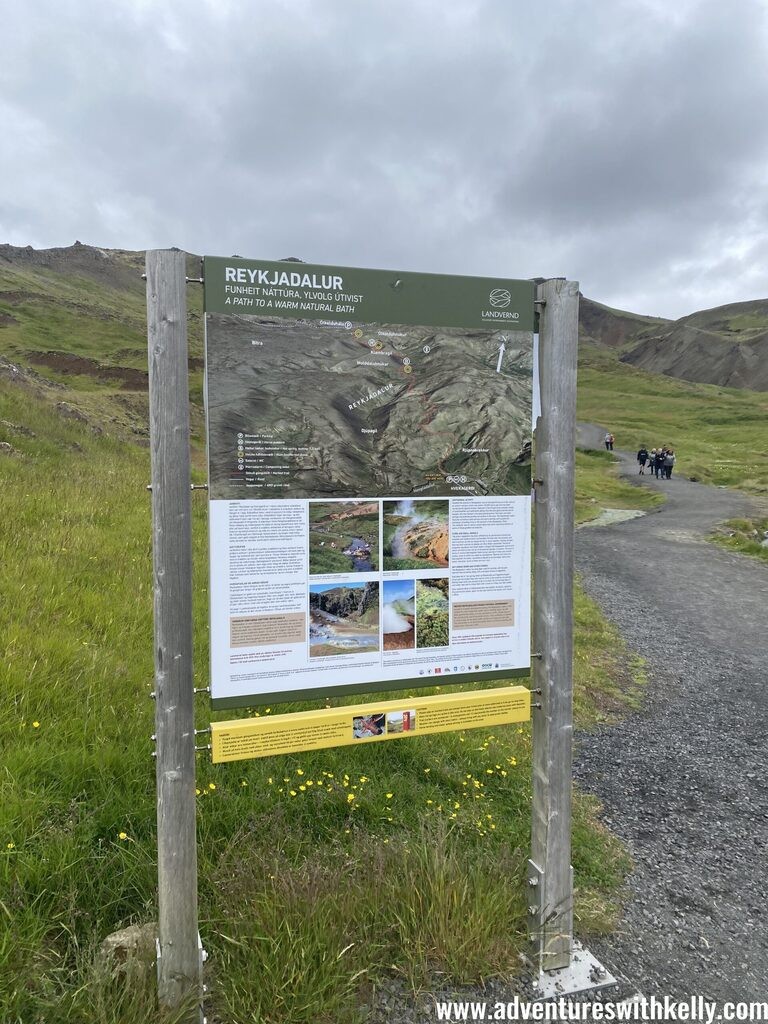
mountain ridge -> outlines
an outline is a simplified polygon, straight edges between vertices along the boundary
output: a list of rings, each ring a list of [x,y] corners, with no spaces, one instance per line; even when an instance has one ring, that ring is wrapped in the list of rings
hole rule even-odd
[[[77,241],[72,245],[42,249],[0,243],[0,353],[13,362],[47,369],[53,382],[78,383],[80,391],[112,384],[124,392],[146,392],[145,287],[142,278],[145,252],[92,246]],[[732,303],[693,312],[675,320],[616,309],[581,295],[579,322],[580,349],[597,348],[630,367],[682,380],[768,392],[768,298]],[[202,297],[200,289],[188,289],[190,354],[193,392],[201,390],[202,324]],[[199,255],[187,253],[188,276],[199,276]]]

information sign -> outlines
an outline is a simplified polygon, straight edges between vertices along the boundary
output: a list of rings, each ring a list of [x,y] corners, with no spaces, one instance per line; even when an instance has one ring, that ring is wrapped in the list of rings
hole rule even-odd
[[[507,677],[530,667],[530,446],[534,285],[530,282],[207,257],[205,261],[206,360],[210,517],[211,685],[213,706],[244,706],[261,701]]]
[[[485,690],[432,695],[287,714],[212,723],[211,731],[212,759],[215,763],[349,745],[435,734],[459,729],[494,728],[500,725],[526,721],[530,718],[530,690],[522,685]]]

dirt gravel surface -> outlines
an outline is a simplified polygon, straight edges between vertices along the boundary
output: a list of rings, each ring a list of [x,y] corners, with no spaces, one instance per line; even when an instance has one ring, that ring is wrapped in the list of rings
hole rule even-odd
[[[768,1000],[768,933],[763,918],[768,890],[768,779],[765,772],[768,743],[768,568],[758,561],[723,550],[704,539],[716,523],[751,512],[754,502],[741,494],[684,480],[684,457],[668,482],[638,475],[634,454],[618,452],[622,473],[640,485],[664,491],[667,503],[647,516],[611,526],[577,531],[576,562],[586,588],[633,649],[646,658],[649,687],[643,710],[579,740],[574,773],[579,785],[602,799],[606,824],[627,844],[635,862],[621,932],[589,947],[607,966],[644,995],[701,996],[721,1000]],[[580,444],[601,446],[603,429],[580,427]]]
[[[715,524],[755,511],[754,500],[735,492],[688,481],[683,456],[670,481],[638,476],[634,453],[615,452],[621,471],[632,483],[664,491],[667,503],[641,518],[576,531],[576,561],[584,586],[629,645],[645,659],[649,683],[642,709],[615,725],[577,736],[574,772],[578,785],[602,800],[604,821],[626,844],[634,860],[618,930],[608,938],[586,940],[589,949],[618,978],[619,988],[606,991],[604,999],[628,998],[635,994],[679,999],[697,995],[720,1001],[768,1001],[768,933],[763,920],[768,896],[768,566],[720,548],[705,540]],[[376,993],[368,1020],[373,1023],[430,1024],[436,1020],[435,999],[509,1001],[516,994],[530,999],[532,970],[524,970],[513,982],[493,981],[480,990],[425,994],[415,1005],[395,981]],[[603,448],[604,428],[579,425],[579,445]]]

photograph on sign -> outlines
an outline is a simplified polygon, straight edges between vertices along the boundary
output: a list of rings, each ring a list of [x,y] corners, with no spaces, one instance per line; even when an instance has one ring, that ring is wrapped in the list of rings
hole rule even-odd
[[[237,707],[259,701],[432,682],[436,679],[500,678],[529,667],[531,433],[534,306],[532,282],[214,258],[205,258],[206,365],[210,507],[211,681],[213,705]]]

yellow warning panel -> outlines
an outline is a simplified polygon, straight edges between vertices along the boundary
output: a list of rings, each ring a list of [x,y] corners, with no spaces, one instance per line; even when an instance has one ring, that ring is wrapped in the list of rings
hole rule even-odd
[[[479,728],[526,721],[530,718],[530,691],[521,685],[476,691],[413,697],[263,717],[216,722],[211,725],[212,762],[217,763],[347,745],[413,737],[463,729]]]

